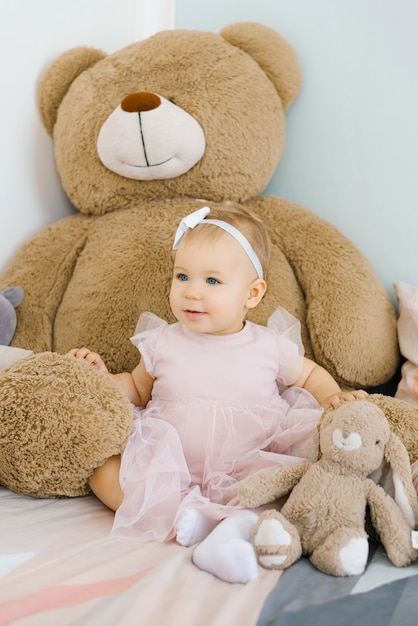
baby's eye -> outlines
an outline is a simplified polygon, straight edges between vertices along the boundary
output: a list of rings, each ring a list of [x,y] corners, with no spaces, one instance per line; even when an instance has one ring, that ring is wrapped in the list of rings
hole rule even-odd
[[[207,279],[207,283],[211,285],[219,284],[219,281],[216,279],[212,277],[210,277]]]
[[[179,273],[177,276],[177,279],[181,281],[186,281],[188,280],[188,276],[183,273]]]

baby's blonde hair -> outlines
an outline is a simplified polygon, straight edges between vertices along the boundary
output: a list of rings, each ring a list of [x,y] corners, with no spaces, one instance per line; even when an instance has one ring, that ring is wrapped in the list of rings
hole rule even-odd
[[[267,279],[271,253],[271,240],[264,224],[260,217],[244,208],[240,206],[236,206],[231,203],[226,203],[211,210],[207,217],[209,219],[214,219],[223,221],[233,226],[243,234],[249,242],[257,255],[262,267],[264,278]],[[226,233],[225,231],[213,224],[207,224],[203,221],[194,228],[189,230],[185,233],[184,238],[191,239],[196,235],[203,237],[207,240],[215,240]]]

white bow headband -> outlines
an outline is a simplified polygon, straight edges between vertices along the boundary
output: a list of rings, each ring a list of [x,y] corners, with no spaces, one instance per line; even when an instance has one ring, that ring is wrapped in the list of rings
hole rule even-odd
[[[194,228],[201,223],[206,223],[215,225],[221,228],[235,238],[247,254],[255,269],[259,278],[263,279],[263,270],[259,258],[251,245],[245,236],[240,231],[230,224],[224,221],[213,219],[204,219],[210,212],[210,207],[203,207],[186,216],[181,220],[174,239],[173,250],[177,249],[182,238],[187,231]]]

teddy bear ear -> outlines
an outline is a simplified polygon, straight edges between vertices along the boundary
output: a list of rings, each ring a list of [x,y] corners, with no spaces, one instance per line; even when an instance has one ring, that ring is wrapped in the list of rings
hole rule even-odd
[[[391,432],[387,443],[385,447],[385,460],[390,464],[394,494],[391,494],[404,514],[412,528],[418,528],[418,497],[412,481],[412,473],[407,450],[398,436]]]
[[[81,46],[69,50],[60,55],[44,72],[40,79],[38,91],[38,106],[41,118],[44,126],[49,135],[52,135],[57,116],[58,110],[62,101],[74,80],[84,71],[88,69],[107,56],[104,52],[98,49]]]
[[[287,41],[273,29],[264,25],[253,22],[238,22],[227,26],[220,31],[220,35],[229,43],[244,51],[256,61],[275,87],[281,99],[283,108],[287,109],[299,93],[301,82],[301,71],[299,61],[295,51]]]

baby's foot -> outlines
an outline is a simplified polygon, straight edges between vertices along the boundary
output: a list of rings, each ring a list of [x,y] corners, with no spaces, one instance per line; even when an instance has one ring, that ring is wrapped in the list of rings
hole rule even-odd
[[[201,510],[192,508],[185,508],[177,520],[176,531],[176,539],[179,544],[186,547],[193,545],[205,539],[214,528],[218,522],[206,516]]]
[[[194,564],[201,569],[208,572],[229,583],[246,583],[258,577],[258,566],[254,550],[251,544],[244,540],[237,538],[228,540],[218,545],[212,545],[212,542],[208,543],[210,535],[194,551],[192,559]]]
[[[258,578],[258,566],[256,557],[253,547],[249,542],[251,531],[257,520],[257,515],[249,511],[241,511],[222,521],[194,551],[192,559],[194,564],[201,569],[210,573],[227,582],[234,583],[245,583]]]

